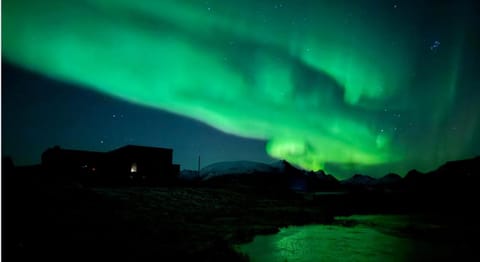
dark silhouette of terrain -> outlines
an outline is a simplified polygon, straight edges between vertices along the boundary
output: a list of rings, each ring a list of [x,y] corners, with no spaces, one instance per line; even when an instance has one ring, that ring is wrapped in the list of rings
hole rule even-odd
[[[296,168],[286,161],[283,160],[277,163],[277,166],[265,171],[254,171],[249,173],[235,174],[225,174],[205,179],[199,178],[201,185],[212,187],[233,187],[237,188],[242,187],[259,191],[280,191],[313,192],[322,190],[327,191],[337,190],[341,189],[339,181],[331,175],[326,175],[323,171],[313,172],[309,172],[302,170]]]
[[[83,183],[110,185],[118,184],[129,185],[154,185],[163,184],[174,181],[178,175],[181,167],[172,163],[173,157],[173,150],[165,148],[152,147],[133,145],[127,145],[108,152],[101,152],[80,150],[66,149],[57,146],[47,149],[42,155],[42,161],[41,165],[45,174],[52,176],[71,176]]]
[[[451,238],[470,245],[477,243],[476,238],[480,232],[477,213],[480,157],[471,159],[449,162],[435,170],[424,174],[416,171],[411,171],[403,178],[393,173],[377,179],[356,175],[351,179],[340,181],[322,172],[307,172],[296,168],[285,161],[266,172],[254,172],[247,174],[225,174],[208,178],[199,176],[192,179],[179,179],[174,183],[145,184],[91,183],[78,176],[51,174],[49,169],[41,165],[16,167],[10,158],[2,158],[3,257],[4,261],[28,261],[37,260],[60,261],[100,260],[139,261],[163,260],[214,261],[248,261],[246,257],[233,249],[233,245],[251,241],[255,235],[276,233],[280,227],[318,223],[332,223],[335,216],[357,214],[420,214],[439,223],[443,227],[421,230],[413,229],[407,232],[429,240]]]

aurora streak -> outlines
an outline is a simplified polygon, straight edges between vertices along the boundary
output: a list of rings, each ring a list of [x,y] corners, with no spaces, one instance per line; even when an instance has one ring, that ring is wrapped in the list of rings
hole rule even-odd
[[[469,36],[468,18],[452,20],[449,27],[442,31],[441,45],[432,52],[431,44],[417,38],[433,26],[423,22],[436,16],[426,18],[422,8],[410,10],[411,18],[407,19],[392,12],[378,12],[390,4],[385,1],[286,1],[279,7],[270,1],[208,1],[208,7],[203,1],[169,0],[88,0],[64,1],[4,0],[2,15],[2,56],[10,62],[59,80],[75,83],[135,103],[165,110],[199,120],[225,132],[244,137],[268,140],[266,151],[275,158],[283,159],[309,170],[325,169],[330,172],[362,172],[380,174],[393,171],[403,175],[409,168],[428,170],[448,160],[479,154],[469,147],[478,139],[480,114],[475,102],[480,84],[470,84],[469,64],[465,62]],[[452,18],[469,6],[465,0],[466,7],[448,11]],[[461,130],[463,135],[451,134],[452,126]],[[380,8],[364,8],[375,2]],[[469,99],[460,99],[465,93],[471,94]]]

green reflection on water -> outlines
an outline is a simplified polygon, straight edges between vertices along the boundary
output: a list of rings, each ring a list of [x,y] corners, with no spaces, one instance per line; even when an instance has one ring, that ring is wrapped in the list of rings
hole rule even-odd
[[[293,226],[281,229],[278,234],[266,236],[257,236],[253,242],[235,247],[238,251],[247,254],[251,261],[433,261],[450,256],[449,244],[445,242],[435,242],[416,239],[401,233],[403,229],[414,226],[415,220],[407,216],[373,216],[354,216],[346,218],[339,218],[338,221],[351,226],[337,225],[319,225]]]

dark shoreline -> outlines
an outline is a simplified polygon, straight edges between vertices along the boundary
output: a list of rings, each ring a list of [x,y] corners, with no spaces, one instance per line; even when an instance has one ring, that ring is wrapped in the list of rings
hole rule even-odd
[[[326,194],[300,193],[284,189],[269,189],[240,185],[206,185],[187,183],[165,186],[106,186],[90,185],[69,179],[54,177],[45,177],[40,174],[3,176],[3,261],[27,261],[42,259],[53,261],[102,259],[126,261],[168,260],[221,261],[248,261],[247,257],[234,251],[233,245],[251,242],[256,235],[275,234],[280,228],[292,225],[325,224],[335,223],[334,217],[356,214],[420,214],[437,219],[446,226],[441,231],[411,232],[422,237],[434,238],[438,236],[459,238],[470,242],[480,232],[477,213],[474,207],[477,193],[458,190],[452,193],[412,192],[350,191],[342,194]]]

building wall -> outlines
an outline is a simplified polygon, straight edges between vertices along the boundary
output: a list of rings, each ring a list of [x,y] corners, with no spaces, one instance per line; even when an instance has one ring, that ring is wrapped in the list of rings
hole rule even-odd
[[[179,175],[180,169],[179,165],[172,165],[173,154],[173,150],[160,148],[133,146],[127,146],[106,153],[61,149],[57,147],[45,151],[42,157],[42,165],[52,172],[67,175],[73,174],[78,175],[94,175],[107,181],[122,181],[127,182],[131,180],[161,181],[174,179]]]

